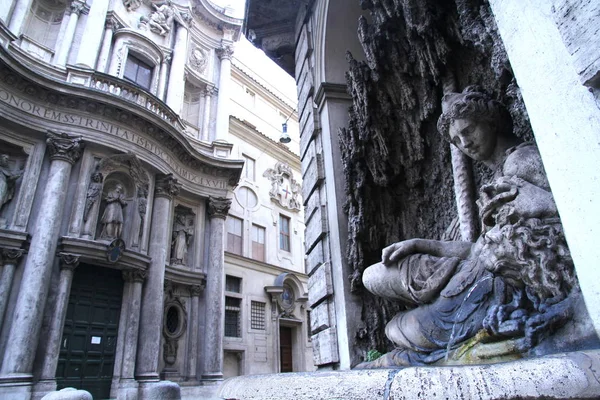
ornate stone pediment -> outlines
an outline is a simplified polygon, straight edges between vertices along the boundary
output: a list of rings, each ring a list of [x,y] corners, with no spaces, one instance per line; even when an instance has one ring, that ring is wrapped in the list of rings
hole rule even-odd
[[[300,199],[301,185],[297,183],[293,176],[292,168],[287,164],[279,161],[274,168],[269,168],[263,173],[263,177],[267,177],[271,182],[271,188],[269,192],[271,199],[279,203],[282,207],[297,211],[301,210],[301,203]]]

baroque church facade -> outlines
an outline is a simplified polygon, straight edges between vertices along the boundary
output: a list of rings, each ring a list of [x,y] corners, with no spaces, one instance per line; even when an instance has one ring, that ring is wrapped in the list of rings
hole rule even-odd
[[[298,123],[295,107],[234,57],[234,43],[240,39],[241,20],[208,1],[74,0],[3,0],[0,15],[0,236],[2,267],[0,286],[0,398],[35,399],[67,386],[87,390],[96,398],[153,398],[165,380],[177,382],[183,396],[199,396],[227,376],[253,373],[309,370],[311,365],[303,244],[304,220],[300,195],[301,177],[296,137],[288,147],[277,143],[276,129],[284,115],[291,126]],[[270,129],[262,126],[265,110],[246,115],[251,92],[274,112]],[[246,100],[234,101],[240,86]],[[298,136],[297,127],[289,133]]]

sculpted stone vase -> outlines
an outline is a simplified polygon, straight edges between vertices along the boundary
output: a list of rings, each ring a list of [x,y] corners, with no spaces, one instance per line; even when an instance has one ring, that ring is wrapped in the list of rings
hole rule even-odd
[[[365,368],[397,365],[448,364],[498,361],[519,358],[529,352],[573,317],[575,305],[581,303],[574,268],[558,214],[537,149],[534,144],[520,143],[512,132],[512,121],[504,106],[471,86],[460,93],[447,94],[442,100],[443,112],[438,122],[438,129],[442,136],[468,156],[485,164],[494,171],[494,181],[481,187],[478,202],[482,231],[475,243],[468,242],[413,239],[400,242],[383,249],[381,262],[367,268],[362,277],[366,288],[375,295],[402,303],[407,308],[393,317],[386,327],[386,335],[396,346],[395,350],[372,362],[358,365]]]

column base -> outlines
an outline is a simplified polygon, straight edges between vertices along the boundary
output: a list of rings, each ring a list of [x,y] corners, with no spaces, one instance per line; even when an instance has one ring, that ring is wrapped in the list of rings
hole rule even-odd
[[[28,374],[14,374],[0,377],[0,399],[23,400],[30,400],[31,398],[33,386],[32,381],[32,375]]]
[[[57,384],[55,379],[43,379],[33,385],[33,392],[31,400],[39,400],[47,394],[57,390]]]
[[[224,378],[222,373],[206,373],[201,375],[203,376],[201,377],[202,381],[214,382],[215,381],[222,381]]]
[[[146,382],[156,382],[160,381],[160,379],[158,373],[143,373],[139,374],[136,374],[134,379],[141,383]]]
[[[139,383],[133,379],[121,379],[118,384],[117,394],[116,396],[117,400],[138,400]]]
[[[158,399],[181,400],[181,390],[178,384],[170,381],[160,381],[156,382],[139,382],[138,395],[137,400],[154,400]]]

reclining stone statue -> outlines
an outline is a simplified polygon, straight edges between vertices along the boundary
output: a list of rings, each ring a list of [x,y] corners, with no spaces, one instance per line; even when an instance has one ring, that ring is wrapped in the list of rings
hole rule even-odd
[[[517,357],[531,349],[557,326],[571,317],[574,299],[579,292],[573,265],[555,205],[537,148],[532,144],[522,143],[513,135],[510,115],[503,105],[471,86],[460,93],[447,94],[442,100],[443,112],[438,122],[438,129],[442,136],[471,158],[482,162],[494,171],[494,180],[481,188],[478,202],[482,231],[475,243],[468,242],[413,239],[402,241],[383,249],[381,262],[367,268],[363,274],[363,285],[374,295],[402,303],[406,308],[391,319],[385,329],[386,336],[397,346],[395,350],[370,363],[364,363],[358,367],[381,367],[397,365],[482,362],[476,355],[484,353],[482,343],[502,344],[487,347],[489,359],[502,360],[502,356]]]

